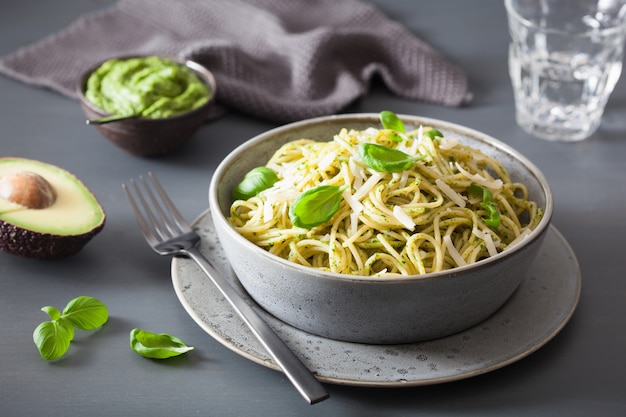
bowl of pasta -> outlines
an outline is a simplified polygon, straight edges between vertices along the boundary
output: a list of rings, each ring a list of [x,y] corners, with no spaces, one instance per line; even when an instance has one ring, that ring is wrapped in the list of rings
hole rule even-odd
[[[216,169],[209,188],[209,204],[216,233],[241,284],[260,307],[293,327],[327,338],[358,343],[381,344],[410,343],[443,337],[475,326],[499,309],[516,290],[539,251],[552,217],[553,196],[544,175],[528,159],[507,145],[481,132],[443,121],[383,111],[379,114],[347,114],[310,119],[279,127],[254,137],[231,152]]]

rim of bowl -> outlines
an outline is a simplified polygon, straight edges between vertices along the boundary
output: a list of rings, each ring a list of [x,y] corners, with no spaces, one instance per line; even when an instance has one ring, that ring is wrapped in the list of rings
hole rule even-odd
[[[171,60],[192,70],[209,88],[209,96],[206,102],[200,106],[192,110],[183,112],[173,116],[164,118],[153,118],[137,117],[130,120],[151,123],[158,123],[169,122],[189,116],[189,115],[205,111],[216,97],[217,84],[213,74],[207,67],[193,60],[175,56],[155,54],[134,54],[132,55],[116,56],[107,58],[98,62],[85,71],[81,77],[77,90],[78,95],[81,102],[92,110],[102,115],[101,117],[109,116],[114,114],[108,112],[92,103],[85,95],[87,81],[90,75],[98,68],[107,61],[114,59],[119,59],[121,60],[135,58],[144,58],[154,56]]]
[[[446,270],[419,275],[397,276],[385,277],[342,274],[320,270],[291,262],[271,253],[249,241],[235,230],[228,222],[219,205],[218,191],[219,183],[227,168],[235,162],[241,153],[284,132],[288,132],[293,129],[334,121],[357,122],[372,121],[373,126],[379,124],[379,113],[353,113],[318,117],[295,122],[274,128],[255,136],[241,144],[229,153],[216,168],[211,179],[209,189],[209,205],[213,222],[218,221],[226,226],[227,232],[232,235],[239,243],[284,267],[334,280],[344,280],[352,282],[365,282],[388,283],[434,279],[483,268],[501,261],[506,257],[522,250],[542,235],[550,225],[553,212],[553,197],[551,189],[544,174],[526,157],[510,146],[482,132],[457,124],[437,119],[412,115],[398,114],[399,119],[414,125],[427,125],[453,132],[461,136],[476,140],[507,154],[520,163],[523,168],[535,178],[545,199],[545,204],[543,216],[539,224],[524,240],[513,247],[487,259],[483,259],[474,263]]]

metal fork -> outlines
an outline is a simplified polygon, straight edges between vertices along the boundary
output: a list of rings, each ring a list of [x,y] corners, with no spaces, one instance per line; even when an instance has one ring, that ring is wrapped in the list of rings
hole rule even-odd
[[[152,182],[152,187],[144,177],[139,177],[150,203],[146,199],[140,188],[134,180],[130,180],[145,215],[140,210],[132,191],[126,184],[122,185],[145,239],[155,252],[161,255],[182,255],[194,260],[208,276],[241,317],[302,396],[311,404],[319,402],[330,396],[323,386],[267,324],[238,293],[230,283],[221,276],[197,248],[200,237],[183,218],[153,174],[147,173]],[[151,189],[156,189],[160,198],[161,204]]]

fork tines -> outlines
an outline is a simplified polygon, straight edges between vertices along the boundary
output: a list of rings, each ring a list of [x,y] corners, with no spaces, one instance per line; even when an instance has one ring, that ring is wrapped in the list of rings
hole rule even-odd
[[[139,177],[139,182],[143,185],[144,191],[143,192],[137,182],[132,179],[130,181],[140,204],[137,204],[137,200],[132,196],[133,192],[123,183],[124,190],[141,229],[145,237],[153,242],[163,241],[191,230],[189,226],[184,219],[154,175],[150,171],[148,174],[152,184],[142,176]],[[152,190],[155,189],[160,199],[160,201]],[[144,192],[148,197],[148,199],[144,198]],[[143,207],[143,213],[139,206]]]

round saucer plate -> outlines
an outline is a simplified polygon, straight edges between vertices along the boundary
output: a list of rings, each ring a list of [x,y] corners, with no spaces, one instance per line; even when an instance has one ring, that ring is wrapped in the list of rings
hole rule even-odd
[[[580,298],[581,278],[578,262],[569,244],[553,225],[549,230],[539,254],[521,285],[503,307],[482,323],[465,331],[443,338],[414,344],[386,345],[359,344],[328,339],[301,331],[277,319],[266,312],[251,299],[239,283],[228,262],[214,231],[209,208],[192,223],[201,237],[200,249],[218,271],[222,272],[304,363],[323,382],[359,386],[386,387],[435,384],[467,378],[498,369],[526,357],[547,343],[562,329],[572,316]],[[275,370],[280,370],[230,305],[192,260],[177,257],[172,260],[173,286],[180,301],[187,312],[200,327],[224,346],[248,359]]]

